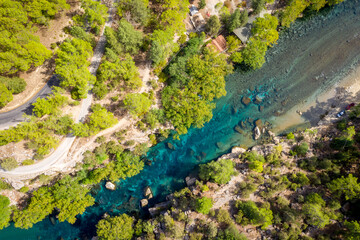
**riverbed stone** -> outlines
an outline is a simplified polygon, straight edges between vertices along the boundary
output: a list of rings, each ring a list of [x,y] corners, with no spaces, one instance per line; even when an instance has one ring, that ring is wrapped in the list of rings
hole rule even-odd
[[[240,126],[236,125],[234,129],[235,131],[241,134],[243,134],[243,131]]]
[[[174,145],[169,142],[168,141],[167,146],[168,148],[172,150],[176,150],[175,149]]]
[[[262,102],[262,98],[258,95],[256,95],[255,98],[254,103],[256,104],[260,104]]]
[[[262,120],[261,119],[257,119],[255,122],[255,126],[260,127],[262,126]]]
[[[113,182],[108,181],[107,183],[106,181],[105,187],[106,189],[114,191],[115,189],[116,191],[116,187],[115,184],[111,183]]]
[[[251,100],[249,97],[243,97],[242,99],[242,103],[246,106],[248,106],[250,104]]]
[[[240,124],[242,128],[246,128],[246,123],[243,121],[241,121]]]
[[[254,130],[254,139],[256,140],[260,138],[261,134],[261,133],[260,129],[257,125]]]

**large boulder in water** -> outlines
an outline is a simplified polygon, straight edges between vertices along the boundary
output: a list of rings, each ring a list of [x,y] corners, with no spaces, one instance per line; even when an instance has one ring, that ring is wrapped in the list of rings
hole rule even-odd
[[[255,98],[254,103],[256,104],[260,104],[262,102],[262,98],[258,95],[256,95]]]
[[[142,208],[147,206],[148,204],[148,200],[147,199],[144,199],[140,200],[140,205]]]
[[[116,191],[116,186],[112,183],[108,181],[108,183],[107,181],[105,185],[106,189],[114,191],[115,189]]]
[[[169,142],[168,141],[167,146],[168,148],[172,150],[176,150],[175,149],[174,145]]]
[[[261,132],[258,126],[256,126],[254,130],[254,139],[256,140],[260,138],[261,134]]]
[[[242,97],[242,100],[241,100],[244,105],[247,106],[250,104],[251,100],[249,97]]]
[[[255,126],[260,127],[262,126],[262,120],[261,119],[257,119],[255,122]]]
[[[146,198],[151,199],[153,196],[153,194],[151,189],[148,185],[144,190],[144,195]]]

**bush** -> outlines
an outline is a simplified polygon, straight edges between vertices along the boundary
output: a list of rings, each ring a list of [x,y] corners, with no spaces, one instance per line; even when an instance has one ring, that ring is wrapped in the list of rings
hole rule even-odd
[[[309,148],[309,145],[305,142],[301,143],[301,144],[294,147],[293,150],[293,151],[296,155],[304,157],[306,154]]]
[[[9,171],[16,168],[18,165],[17,161],[12,157],[7,157],[9,158],[5,158],[0,161],[0,165],[4,170]]]
[[[8,103],[11,101],[12,101],[13,97],[11,91],[9,91],[5,85],[6,84],[4,84],[0,82],[0,108],[4,107]]]
[[[199,176],[202,180],[208,181],[209,180],[216,183],[220,184],[224,184],[230,181],[231,177],[231,176],[235,174],[234,163],[232,160],[226,159],[222,159],[217,161],[213,161],[209,163],[200,165],[200,169]]]
[[[196,211],[203,214],[208,214],[213,205],[212,203],[212,199],[211,198],[204,197],[196,199],[195,208]]]
[[[25,187],[22,187],[19,191],[23,193],[25,193],[29,191],[29,187],[27,186],[23,186]]]
[[[31,165],[35,163],[36,162],[32,159],[27,159],[23,161],[22,160],[22,165],[25,165],[23,166],[27,165]]]
[[[233,222],[228,211],[223,209],[219,209],[217,212],[216,219],[219,223],[221,223],[229,225]]]
[[[0,190],[12,189],[10,188],[12,188],[11,185],[1,180],[0,181]]]
[[[290,140],[295,139],[295,137],[293,133],[291,132],[289,133],[288,133],[286,137],[288,137],[286,138]]]
[[[239,210],[239,211],[236,217],[238,223],[240,223],[244,225],[250,224],[257,225],[261,225],[263,230],[264,229],[268,227],[268,226],[272,224],[273,215],[271,210],[266,208],[258,208],[254,202],[252,201],[237,201],[235,205]]]
[[[115,240],[119,239],[126,240],[130,240],[134,234],[133,224],[134,220],[126,214],[122,214],[122,215],[115,217],[111,217],[100,220],[97,225],[97,234],[100,239]]]
[[[219,232],[217,239],[222,240],[247,240],[247,239],[244,235],[240,233],[234,224],[230,224],[224,231]]]
[[[27,85],[24,79],[17,77],[10,78],[2,77],[0,75],[0,83],[3,83],[12,94],[18,94],[24,91]]]

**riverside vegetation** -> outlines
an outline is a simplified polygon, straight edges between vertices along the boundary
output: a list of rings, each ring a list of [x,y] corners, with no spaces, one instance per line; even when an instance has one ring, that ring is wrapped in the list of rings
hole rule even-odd
[[[55,49],[55,72],[60,81],[60,87],[55,87],[51,95],[34,103],[34,115],[15,127],[0,131],[0,145],[24,141],[27,148],[34,149],[34,159],[41,159],[57,146],[62,137],[71,134],[80,137],[89,137],[115,124],[121,115],[117,110],[126,111],[136,120],[138,128],[144,131],[151,130],[149,137],[152,145],[170,135],[161,125],[171,124],[175,129],[174,138],[186,133],[189,127],[200,128],[212,118],[213,100],[225,95],[225,76],[233,70],[232,62],[243,68],[260,68],[265,61],[266,50],[276,43],[279,30],[288,26],[305,11],[310,14],[324,6],[336,4],[341,1],[306,1],[302,0],[288,1],[284,10],[279,10],[276,15],[265,14],[263,18],[257,18],[253,24],[252,36],[246,45],[231,34],[232,30],[246,24],[248,16],[247,10],[230,13],[226,5],[222,7],[220,17],[212,16],[205,26],[207,35],[216,36],[222,26],[227,32],[227,53],[218,53],[205,43],[206,33],[185,35],[185,20],[188,10],[188,2],[183,0],[149,1],[136,0],[128,1],[119,1],[117,9],[117,25],[105,28],[106,49],[96,76],[91,75],[88,68],[96,41],[106,20],[107,7],[96,1],[82,0],[83,14],[74,16],[72,25],[65,29],[70,36]],[[148,144],[136,144],[130,141],[124,142],[124,131],[113,134],[119,142],[97,138],[99,146],[84,154],[83,163],[77,166],[77,172],[70,176],[54,176],[41,175],[31,181],[45,186],[26,194],[31,197],[27,203],[17,209],[10,206],[6,197],[1,199],[1,228],[7,226],[10,220],[14,221],[16,227],[28,228],[55,211],[59,220],[74,223],[76,215],[84,212],[86,207],[94,204],[94,199],[89,193],[91,186],[105,179],[114,181],[135,175],[143,169],[144,162],[139,158],[147,152]],[[11,94],[20,93],[25,85],[24,81],[15,77],[16,73],[41,65],[52,54],[35,38],[30,36],[25,39],[35,39],[30,43],[38,45],[30,50],[39,49],[43,52],[31,53],[38,58],[17,54],[19,65],[4,67],[1,73],[4,77],[0,78],[1,106],[11,101]],[[35,14],[36,3],[6,0],[2,4],[4,21],[9,21],[11,9],[22,12],[23,18],[20,30],[24,34],[31,25],[45,25],[58,11],[70,7],[63,1],[48,1],[48,10],[40,10]],[[101,239],[113,239],[109,226],[118,232],[116,225],[128,230],[123,239],[130,239],[134,234],[152,237],[155,224],[149,224],[145,221],[136,221],[124,215],[100,221],[98,234]],[[244,222],[266,227],[272,224],[269,205],[259,207],[250,202],[238,202],[237,208],[242,211]],[[235,171],[232,162],[226,161],[201,167],[200,175],[203,180],[226,182]],[[83,123],[74,123],[72,115],[63,115],[61,109],[78,105],[80,100],[86,97],[91,87],[96,99],[90,114]],[[188,189],[174,195],[189,202],[194,209],[203,214],[211,213],[211,201],[206,196],[196,199]],[[143,84],[137,66],[144,58],[151,63],[151,74],[159,76],[159,81],[151,80],[151,90],[139,92]],[[218,238],[222,239],[241,238],[232,222],[221,224],[223,231],[219,231]],[[168,236],[179,236],[174,221],[169,214],[160,218],[171,231],[163,233]],[[250,165],[255,172],[264,172],[262,157],[248,155],[256,159]],[[9,171],[19,164],[11,158],[1,159],[1,167]],[[253,1],[254,14],[266,7],[265,1]],[[156,95],[161,96],[162,108],[154,106]],[[216,237],[217,225],[211,224],[212,237]],[[224,169],[225,176],[217,176],[216,169]],[[258,214],[258,220],[250,219],[253,210]],[[1,189],[12,188],[7,183],[1,182]],[[305,178],[301,174],[293,183],[301,182]],[[110,100],[111,104],[102,106],[103,99]],[[24,160],[21,165],[32,164],[33,160]],[[5,56],[10,56],[11,50],[10,46],[8,52],[0,52]],[[225,211],[220,211],[222,217],[228,219]],[[205,235],[199,230],[193,237]],[[160,88],[159,82],[164,83],[166,87]],[[14,30],[5,30],[14,34],[18,33]],[[244,188],[254,189],[253,185]],[[27,192],[26,187],[19,191]],[[175,41],[175,35],[180,37]]]

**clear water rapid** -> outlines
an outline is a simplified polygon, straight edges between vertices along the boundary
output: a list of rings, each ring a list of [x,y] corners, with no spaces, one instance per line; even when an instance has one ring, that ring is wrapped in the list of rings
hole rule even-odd
[[[305,101],[330,87],[345,76],[349,70],[360,63],[360,0],[348,0],[333,8],[326,9],[315,15],[298,21],[289,29],[281,33],[278,44],[267,53],[267,62],[260,70],[244,72],[238,71],[231,75],[227,76],[227,96],[220,99],[216,102],[217,106],[213,113],[213,119],[201,129],[190,129],[188,134],[182,136],[180,141],[169,139],[151,148],[147,157],[154,162],[136,176],[119,182],[116,191],[108,191],[102,186],[95,196],[96,204],[88,209],[83,215],[79,216],[77,222],[73,225],[66,223],[57,223],[53,225],[48,218],[28,230],[17,229],[12,226],[0,231],[0,239],[28,240],[43,239],[49,240],[64,239],[91,239],[95,234],[95,225],[105,212],[114,215],[125,212],[131,214],[136,214],[140,213],[139,200],[143,198],[143,189],[147,186],[151,187],[155,197],[150,201],[150,205],[163,201],[168,194],[185,186],[184,178],[200,164],[215,158],[229,151],[232,146],[236,146],[241,144],[249,146],[253,144],[252,137],[253,121],[257,119],[272,122],[276,121],[276,115],[282,114],[298,103]],[[254,100],[257,95],[262,100],[258,105],[253,102],[247,106],[242,104],[241,99],[245,96]],[[233,129],[242,122],[245,124],[242,135]],[[175,150],[170,150],[167,146],[168,141],[175,146]]]

